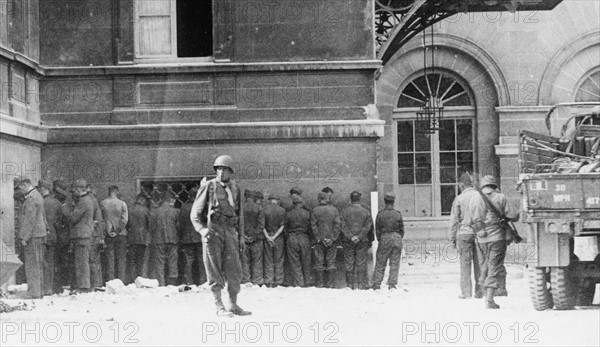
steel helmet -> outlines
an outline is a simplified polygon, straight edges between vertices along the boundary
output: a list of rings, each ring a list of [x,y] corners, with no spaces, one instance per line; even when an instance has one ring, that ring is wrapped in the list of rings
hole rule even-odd
[[[216,170],[217,167],[225,167],[229,168],[233,173],[234,171],[234,167],[233,169],[234,164],[233,160],[230,156],[226,155],[222,155],[218,157],[214,161],[213,168]]]
[[[483,177],[480,183],[480,187],[482,188],[486,186],[491,186],[498,187],[498,184],[496,178],[491,175],[487,175]]]

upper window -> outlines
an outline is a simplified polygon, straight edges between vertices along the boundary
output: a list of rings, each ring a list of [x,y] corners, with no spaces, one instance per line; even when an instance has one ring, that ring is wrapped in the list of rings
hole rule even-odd
[[[438,95],[442,101],[442,105],[447,106],[468,106],[472,105],[471,98],[466,89],[454,77],[439,73],[428,74],[427,78],[423,76],[418,77],[410,82],[404,89],[401,94],[398,101],[397,107],[401,108],[410,107],[420,107],[424,106],[427,100],[430,95]]]
[[[577,102],[600,101],[600,70],[591,74],[584,79],[576,93],[575,100]]]
[[[136,57],[141,59],[154,58],[170,58],[207,57],[213,55],[212,4],[212,0],[137,0],[136,5],[137,22],[135,26],[136,44]]]

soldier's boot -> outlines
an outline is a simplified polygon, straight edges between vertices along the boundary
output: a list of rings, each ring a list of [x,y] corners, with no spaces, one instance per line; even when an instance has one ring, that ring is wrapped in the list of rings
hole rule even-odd
[[[318,270],[316,271],[315,272],[315,287],[319,288],[323,288],[324,284],[323,281],[323,272],[322,270]]]
[[[215,291],[213,292],[216,309],[216,315],[220,317],[233,317],[233,313],[225,309],[225,307],[222,301],[221,295],[221,291],[219,290],[220,291]]]
[[[355,289],[355,281],[354,274],[351,272],[346,272],[346,285],[348,288]]]
[[[498,287],[495,293],[495,296],[507,296],[508,294],[506,288],[506,276],[499,276],[498,283]]]
[[[501,307],[497,304],[496,304],[494,300],[495,288],[486,288],[486,300],[485,298],[486,304],[486,308],[489,309],[498,309]]]
[[[243,316],[251,315],[253,313],[252,312],[242,309],[237,303],[237,294],[230,294],[230,297],[231,307],[229,311],[234,315]]]

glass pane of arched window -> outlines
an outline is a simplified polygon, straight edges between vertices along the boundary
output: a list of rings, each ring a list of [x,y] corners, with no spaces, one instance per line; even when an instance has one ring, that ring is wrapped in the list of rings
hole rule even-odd
[[[443,106],[469,106],[473,104],[470,96],[465,87],[453,77],[442,73],[428,74],[427,80],[424,76],[417,77],[404,88],[399,98],[397,107],[401,108],[414,107],[419,107],[423,106],[430,95],[435,95],[440,96]]]
[[[586,78],[580,86],[576,94],[575,101],[577,102],[600,101],[600,71],[596,71],[598,72],[593,73]]]

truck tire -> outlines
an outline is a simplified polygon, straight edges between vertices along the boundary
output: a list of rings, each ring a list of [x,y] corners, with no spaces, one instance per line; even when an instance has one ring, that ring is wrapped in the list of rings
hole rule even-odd
[[[553,301],[548,287],[548,277],[545,268],[533,267],[528,267],[528,275],[530,295],[533,306],[535,310],[540,311],[552,308],[553,306]]]
[[[574,308],[577,297],[577,293],[576,288],[570,275],[569,267],[553,267],[551,270],[551,291],[554,303],[557,310],[569,310]]]

